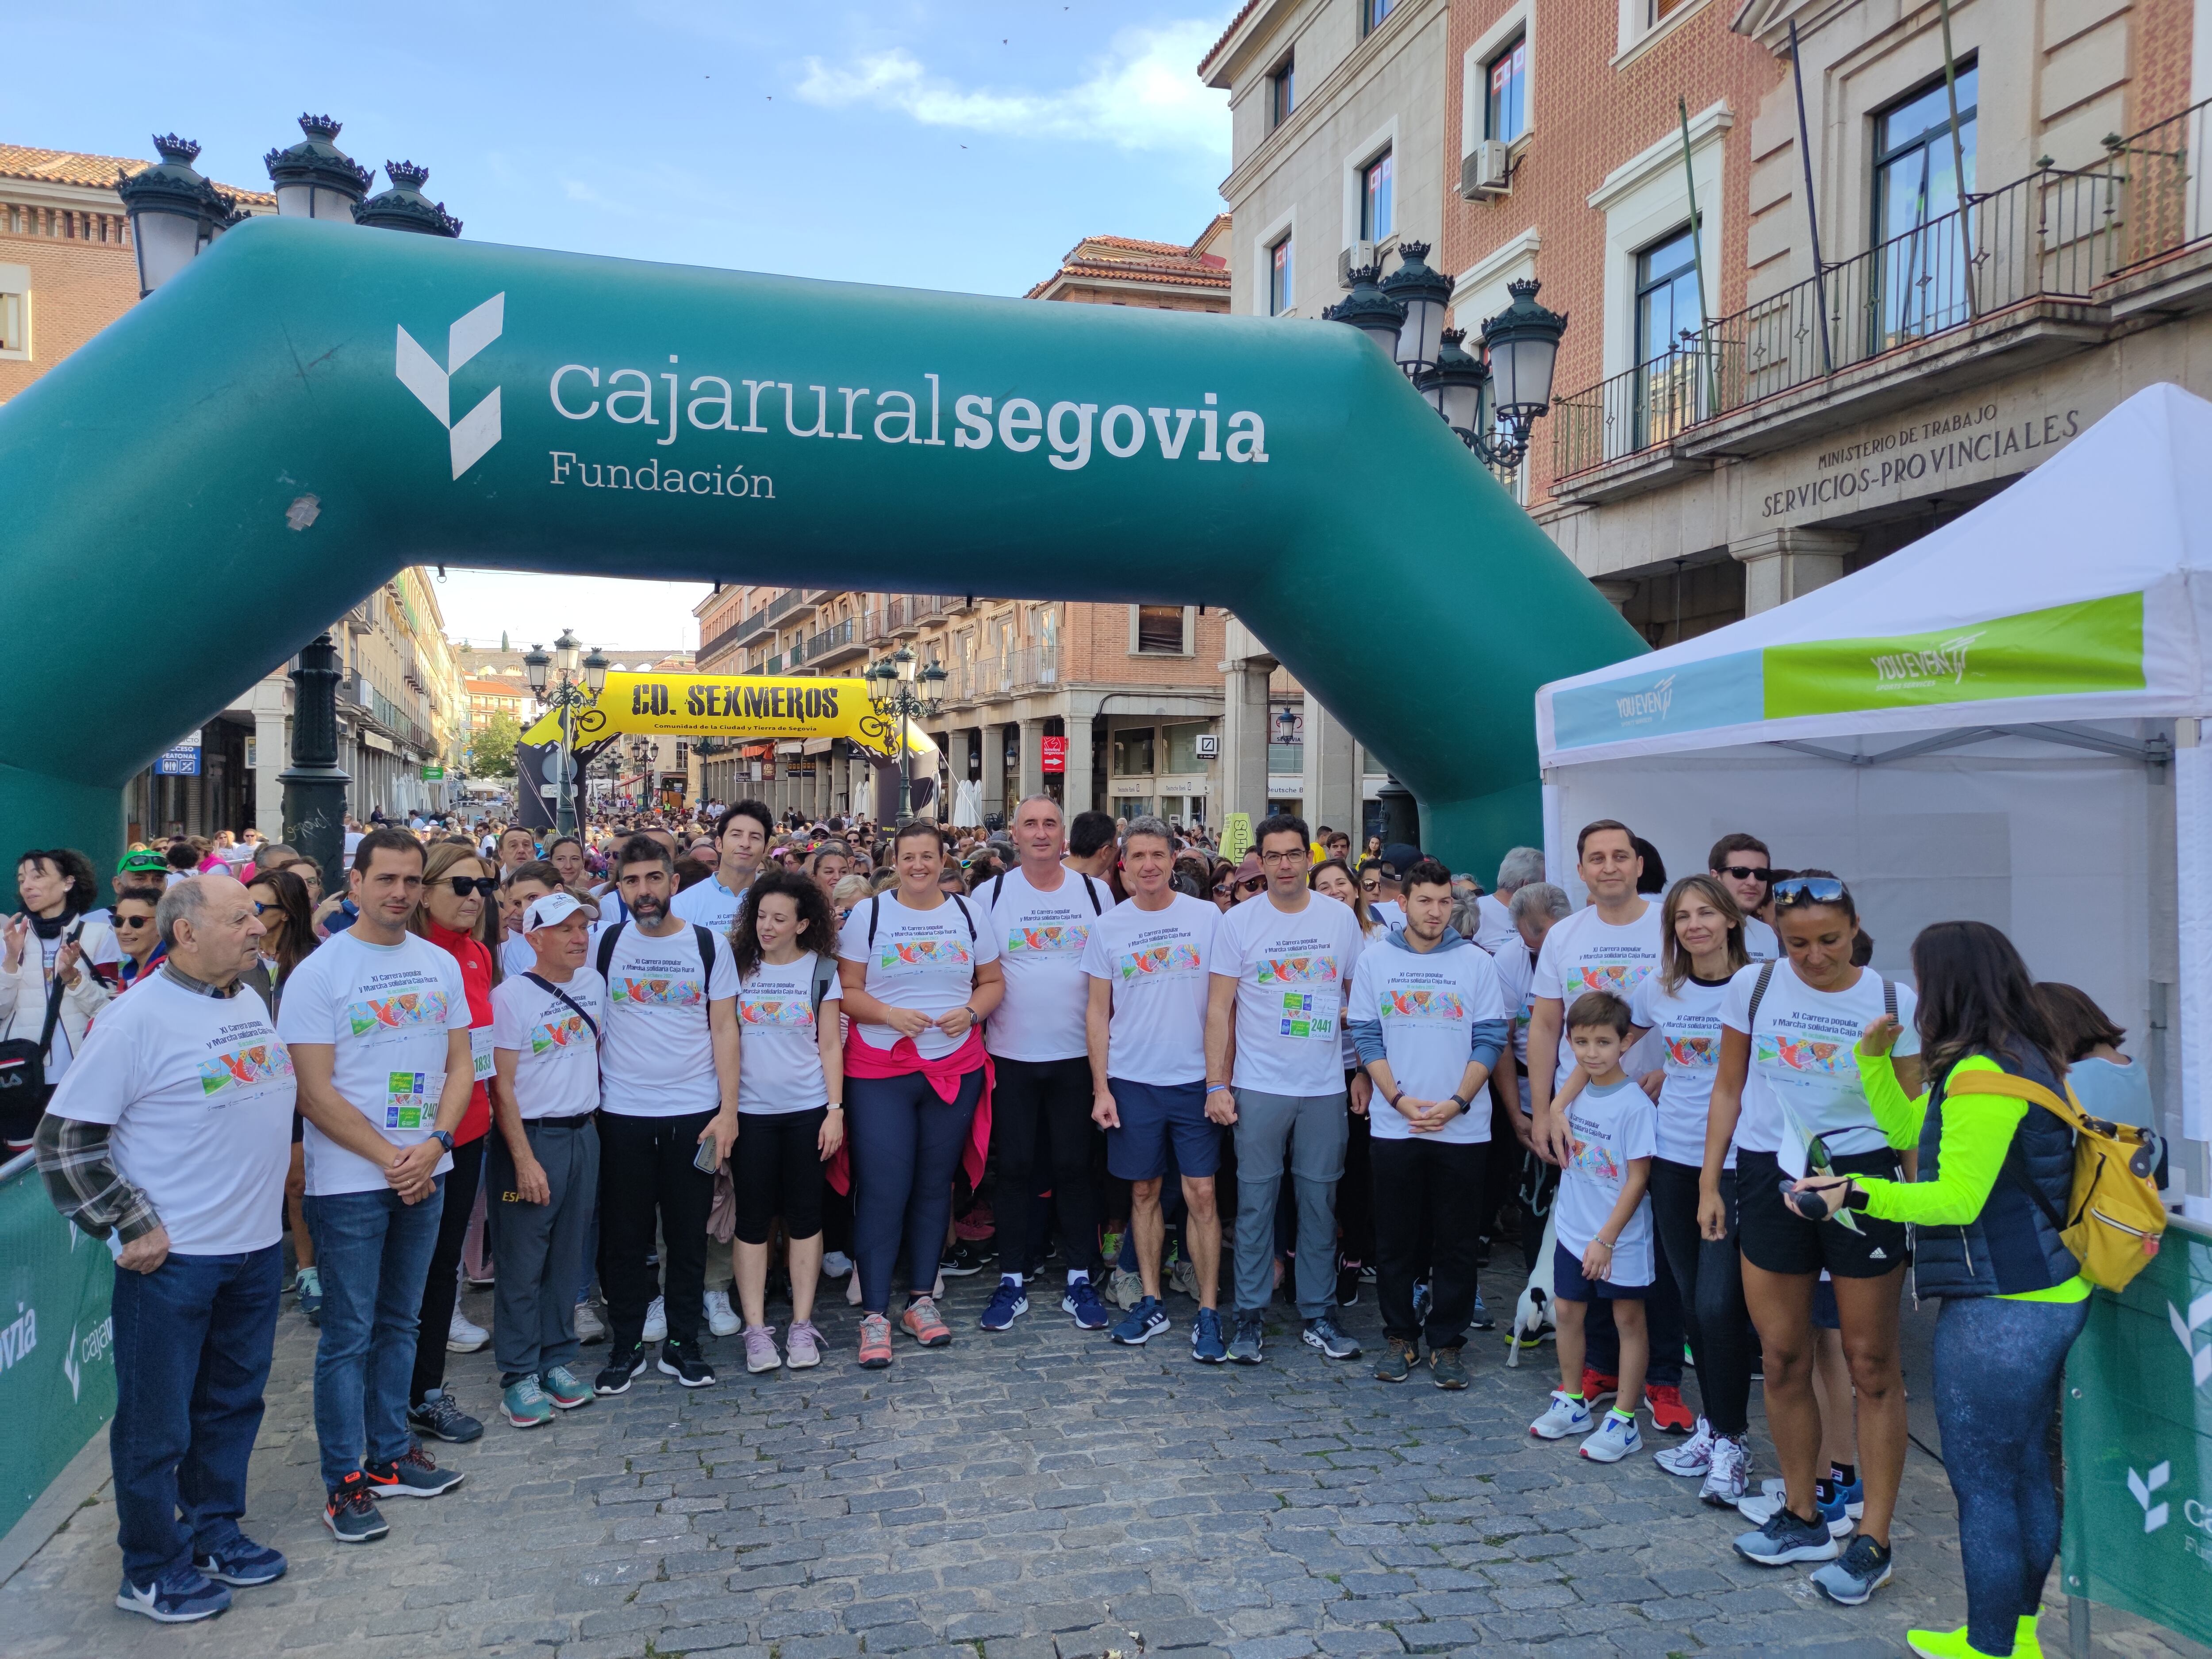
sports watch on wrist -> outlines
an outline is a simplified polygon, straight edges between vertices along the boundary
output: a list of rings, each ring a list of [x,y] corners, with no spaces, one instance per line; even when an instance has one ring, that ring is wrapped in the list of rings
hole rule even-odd
[[[431,1132],[432,1138],[439,1141],[447,1153],[451,1154],[454,1148],[454,1136],[451,1131],[434,1128]]]

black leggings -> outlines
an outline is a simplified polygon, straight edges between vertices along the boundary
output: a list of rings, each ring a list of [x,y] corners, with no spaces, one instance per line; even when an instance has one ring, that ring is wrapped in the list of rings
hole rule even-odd
[[[453,1149],[453,1167],[447,1175],[439,1231],[424,1282],[409,1404],[418,1404],[428,1392],[443,1388],[450,1327],[458,1297],[458,1274],[464,1242],[472,1215],[489,1136],[484,1136]]]
[[[1090,1271],[1098,1267],[1099,1189],[1093,1159],[1092,1084],[1087,1058],[1034,1062],[1002,1059],[996,1060],[991,1133],[997,1176],[994,1212],[1002,1274],[1032,1273],[1048,1253],[1044,1206],[1036,1194],[1048,1186],[1066,1267]]]
[[[918,1296],[932,1292],[951,1214],[951,1189],[981,1094],[985,1074],[980,1067],[964,1076],[957,1099],[947,1103],[920,1072],[884,1079],[847,1078],[846,1091],[854,1200],[854,1254],[860,1280],[864,1314],[888,1311],[893,1273],[904,1242],[909,1289]]]
[[[823,1231],[823,1170],[817,1142],[828,1109],[820,1106],[809,1110],[782,1113],[739,1113],[739,1133],[730,1162],[735,1204],[734,1237],[749,1245],[766,1245],[775,1218],[783,1216],[787,1237],[795,1241],[812,1238]]]
[[[599,1185],[600,1277],[607,1298],[612,1340],[617,1349],[640,1342],[651,1300],[663,1294],[668,1337],[687,1352],[696,1352],[702,1308],[708,1225],[715,1181],[695,1165],[700,1134],[715,1115],[710,1110],[667,1117],[630,1115],[602,1109],[597,1119],[600,1142]],[[657,1220],[663,1258],[659,1274],[652,1264]]]
[[[1649,1190],[1658,1241],[1680,1296],[1685,1328],[1697,1373],[1705,1415],[1715,1433],[1735,1437],[1746,1434],[1753,1347],[1751,1323],[1744,1298],[1741,1256],[1736,1237],[1736,1178],[1735,1170],[1723,1170],[1719,1188],[1728,1219],[1727,1236],[1718,1242],[1702,1238],[1697,1219],[1700,1170],[1656,1157],[1650,1165]]]

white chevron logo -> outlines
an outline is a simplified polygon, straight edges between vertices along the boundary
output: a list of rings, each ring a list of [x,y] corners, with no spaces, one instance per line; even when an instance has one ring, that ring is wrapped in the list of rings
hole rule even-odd
[[[475,408],[455,422],[450,409],[450,377],[501,335],[503,328],[503,291],[465,314],[450,326],[447,363],[443,368],[400,326],[397,331],[396,376],[448,430],[453,477],[457,480],[501,439],[500,390],[495,386]]]
[[[2131,1493],[2144,1514],[2143,1532],[2148,1534],[2162,1528],[2169,1518],[2170,1508],[2167,1503],[2151,1504],[2152,1496],[2168,1483],[2171,1474],[2170,1462],[2162,1462],[2149,1471],[2147,1478],[2130,1468],[2128,1473],[2128,1484]]]
[[[69,1343],[64,1352],[63,1369],[71,1388],[73,1403],[80,1398],[82,1375],[77,1359],[77,1329],[73,1324]]]
[[[2198,1350],[2194,1342],[2195,1333],[2212,1319],[2212,1292],[2195,1299],[2191,1304],[2186,1316],[2170,1302],[2168,1305],[2170,1325],[2185,1352],[2190,1355],[2194,1384],[2201,1389],[2212,1376],[2212,1346]]]

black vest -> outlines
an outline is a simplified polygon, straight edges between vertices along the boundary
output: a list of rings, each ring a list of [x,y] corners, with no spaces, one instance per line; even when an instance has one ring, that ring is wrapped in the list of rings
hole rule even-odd
[[[1917,1295],[1937,1298],[2014,1294],[2051,1288],[2077,1275],[2080,1265],[2022,1182],[2032,1184],[2060,1216],[2069,1213],[2073,1176],[2074,1132],[2051,1113],[2032,1103],[2013,1136],[2006,1158],[1979,1216],[1964,1225],[1921,1226],[1916,1230],[1914,1276]],[[1931,1097],[1919,1143],[1919,1180],[1934,1181],[1939,1175],[1944,1089],[1939,1082]],[[2039,1055],[1992,1054],[2007,1073],[2039,1083],[2063,1097],[2063,1085]]]

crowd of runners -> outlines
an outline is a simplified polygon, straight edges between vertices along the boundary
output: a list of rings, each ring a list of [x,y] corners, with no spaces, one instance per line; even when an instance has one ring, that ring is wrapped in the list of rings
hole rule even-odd
[[[1575,840],[1578,908],[1532,848],[1506,856],[1493,890],[1426,856],[1270,816],[1235,864],[1178,825],[1063,811],[1038,795],[1000,832],[786,823],[743,801],[699,823],[599,823],[580,837],[428,822],[351,830],[342,891],[290,848],[133,848],[103,896],[79,854],[25,854],[0,990],[5,1036],[42,1039],[49,1109],[22,1124],[59,1208],[117,1255],[115,1462],[127,1608],[167,1620],[206,1617],[285,1565],[239,1529],[290,1243],[299,1308],[319,1324],[313,1409],[331,1535],[353,1544],[386,1534],[380,1500],[447,1492],[465,1474],[424,1448],[478,1439],[483,1426],[446,1387],[446,1355],[490,1343],[507,1424],[535,1430],[655,1372],[689,1389],[718,1382],[709,1339],[736,1337],[749,1376],[823,1363],[823,1287],[858,1309],[845,1351],[871,1370],[953,1343],[945,1279],[996,1271],[975,1324],[995,1342],[1053,1310],[1109,1346],[1144,1347],[1175,1328],[1198,1364],[1263,1364],[1279,1296],[1316,1362],[1361,1362],[1378,1382],[1467,1389],[1468,1334],[1497,1326],[1480,1285],[1495,1253],[1518,1246],[1516,1342],[1553,1327],[1559,1376],[1529,1431],[1606,1464],[1643,1453],[1742,1521],[1734,1549],[1856,1605],[1885,1584],[1907,1437],[1898,1335],[1907,1271],[1944,1304],[1934,1382],[1961,1508],[1971,1625],[1914,1637],[1923,1653],[2024,1652],[2057,1534],[2043,1431],[2089,1293],[2042,1201],[2064,1203],[2072,1136],[2047,1112],[1955,1085],[1978,1070],[2073,1087],[2106,1117],[2147,1121],[2148,1093],[2116,1028],[2078,990],[2032,983],[2002,933],[1940,922],[1915,941],[1912,984],[1877,973],[1848,883],[1826,870],[1778,870],[1757,835],[1728,834],[1671,885],[1650,843],[1606,820]],[[1778,1476],[1757,1478],[1748,1408],[1758,1379]],[[1341,1310],[1373,1296],[1382,1349],[1366,1356]],[[465,1280],[491,1285],[489,1333],[459,1310]]]

